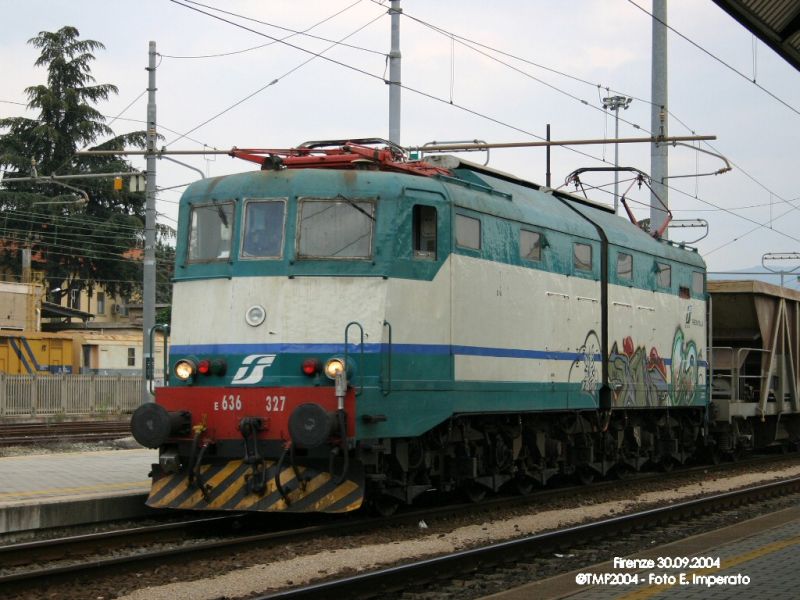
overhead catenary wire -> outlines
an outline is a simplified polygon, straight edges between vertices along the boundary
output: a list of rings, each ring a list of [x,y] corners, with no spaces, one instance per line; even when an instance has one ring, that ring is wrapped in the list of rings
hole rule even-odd
[[[750,83],[799,116],[800,116],[800,109],[794,107],[771,91],[758,83],[736,68],[682,33],[670,25],[660,20],[649,11],[633,0],[626,0],[631,4],[661,24],[687,42],[725,67]]]
[[[331,58],[277,38],[246,26],[207,12],[193,6],[188,5],[178,0],[170,0],[171,2],[242,29],[261,36],[279,41],[287,46],[334,64],[380,81],[387,84],[385,78],[355,66]],[[404,84],[397,84],[403,89],[427,98],[453,107],[478,117],[543,141],[543,137],[524,129],[456,103],[452,103],[448,100],[409,86]],[[603,163],[610,164],[601,158],[572,148],[566,148],[571,151]],[[205,124],[204,123],[189,131],[193,131]],[[272,82],[263,87],[267,88]]]
[[[332,60],[322,54],[335,47],[342,41],[351,37],[385,16],[384,14],[379,15],[349,34],[317,54],[284,41],[289,37],[281,39],[273,37],[220,17],[174,0],[169,0],[179,5],[194,10],[211,17],[252,32],[304,51],[313,55],[308,60],[304,61],[223,110],[189,130],[185,133],[191,133],[213,121],[292,74],[306,65],[316,58],[322,58],[326,60]],[[164,147],[168,147],[188,135],[184,134],[167,143]],[[332,61],[338,64],[345,64],[338,61]]]
[[[287,39],[297,36],[302,36],[343,47],[377,55],[384,57],[388,55],[384,52],[354,45],[307,33],[308,32],[344,13],[364,1],[359,0],[303,30],[297,30],[232,12],[213,6],[192,0],[184,0],[185,2],[249,21],[291,33],[283,39]],[[165,58],[180,59],[198,59],[224,57],[243,53],[269,46],[278,42],[272,41],[264,44],[232,52],[205,55],[183,56],[159,54]]]
[[[435,31],[451,40],[456,39],[463,45],[509,68],[527,76],[529,75],[513,66],[501,61],[490,55],[475,48],[476,46],[545,70],[598,89],[598,95],[601,86],[580,77],[575,76],[560,70],[551,68],[536,62],[476,41],[471,38],[467,38],[418,18],[404,11],[403,16]],[[791,205],[787,200],[769,188],[734,161],[730,159],[730,163],[761,188],[778,198],[783,202]],[[652,101],[624,92],[620,92],[607,87],[608,90],[631,97],[639,101],[654,105]],[[669,115],[694,135],[695,130],[688,125],[672,112],[668,111]],[[638,129],[649,132],[649,130],[620,117],[621,121]],[[732,212],[702,200],[695,191],[694,198],[716,207],[713,209],[732,213]],[[723,153],[708,141],[700,141],[719,154]],[[583,104],[601,110],[576,97],[565,92],[565,94],[578,100]],[[680,193],[692,197],[688,194],[672,186],[667,186]],[[790,210],[782,214],[784,216],[800,207],[794,207]],[[370,0],[374,3],[378,4],[378,0]],[[547,83],[548,87],[558,88]],[[534,80],[541,81],[537,78],[531,76]],[[769,225],[765,224],[755,230]]]

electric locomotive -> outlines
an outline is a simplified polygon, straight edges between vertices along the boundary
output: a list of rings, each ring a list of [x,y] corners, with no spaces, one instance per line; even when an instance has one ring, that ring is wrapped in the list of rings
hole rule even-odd
[[[308,143],[287,152],[232,150],[233,155],[259,163],[261,170],[197,181],[184,192],[180,204],[167,386],[156,388],[155,401],[139,407],[132,419],[133,434],[142,445],[159,449],[159,462],[153,465],[149,506],[189,509],[346,513],[366,503],[385,513],[429,490],[461,490],[474,500],[508,485],[524,492],[556,475],[575,475],[587,482],[597,475],[635,471],[647,463],[669,468],[701,450],[707,429],[705,265],[696,251],[658,238],[599,204],[449,156],[410,161],[391,145],[359,142]]]

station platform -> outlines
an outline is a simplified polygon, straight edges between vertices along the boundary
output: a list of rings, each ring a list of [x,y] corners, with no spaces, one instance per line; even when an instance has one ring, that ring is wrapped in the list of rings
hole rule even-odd
[[[681,559],[685,557],[698,557],[696,563],[704,562],[705,558],[719,558],[721,568],[662,568],[636,569],[615,567],[612,560],[489,596],[493,600],[513,600],[569,598],[573,600],[685,600],[769,598],[773,600],[795,600],[800,586],[800,505],[759,517],[721,529],[650,549],[625,558],[638,559]],[[639,583],[620,585],[586,583],[587,574],[616,574],[637,575]]]
[[[140,516],[153,511],[144,505],[150,485],[148,476],[151,464],[158,461],[157,450],[133,449],[74,453],[60,453],[5,457],[0,458],[0,535],[30,530],[74,525]]]

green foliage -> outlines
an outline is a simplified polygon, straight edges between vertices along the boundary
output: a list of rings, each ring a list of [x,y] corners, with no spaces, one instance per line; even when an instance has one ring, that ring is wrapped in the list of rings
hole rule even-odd
[[[38,111],[38,118],[13,117],[0,120],[0,168],[7,171],[0,194],[0,266],[19,272],[21,245],[31,244],[35,261],[34,268],[44,268],[50,289],[61,288],[63,295],[68,289],[94,288],[99,282],[111,294],[131,295],[141,278],[141,261],[130,255],[130,249],[143,246],[144,194],[113,190],[112,177],[68,180],[66,186],[44,180],[13,183],[15,177],[132,171],[130,164],[118,156],[80,157],[74,155],[79,148],[118,149],[132,145],[144,148],[146,132],[133,132],[116,137],[95,105],[117,93],[116,85],[97,84],[91,73],[94,52],[105,48],[99,41],[80,39],[77,28],[66,26],[55,32],[42,31],[28,42],[42,51],[34,65],[47,69],[47,83],[26,88],[29,109]],[[75,202],[82,197],[68,186],[84,191],[89,197],[89,203]]]

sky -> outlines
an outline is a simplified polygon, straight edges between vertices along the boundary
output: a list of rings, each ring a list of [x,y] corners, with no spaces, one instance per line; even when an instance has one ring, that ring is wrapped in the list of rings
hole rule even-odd
[[[45,82],[46,70],[33,66],[39,52],[26,42],[37,33],[74,25],[83,37],[104,43],[91,68],[98,83],[115,83],[120,93],[98,107],[117,134],[145,128],[148,42],[157,43],[157,122],[163,145],[172,150],[228,149],[232,147],[290,148],[308,140],[388,136],[388,53],[390,45],[390,19],[386,0],[205,0],[202,4],[185,0],[73,0],[0,0],[0,62],[3,74],[0,90],[0,117],[27,116],[25,87]],[[651,0],[493,0],[401,0],[402,103],[401,144],[409,146],[449,140],[522,141],[541,139],[550,123],[552,140],[609,138],[614,136],[614,115],[602,109],[602,97],[618,94],[634,98],[629,108],[620,112],[620,137],[643,137],[651,128]],[[669,134],[676,135],[715,135],[718,139],[700,148],[724,155],[734,167],[729,174],[696,177],[723,167],[721,159],[683,147],[670,148],[669,167],[670,179],[669,203],[676,219],[706,219],[709,235],[696,243],[712,272],[756,267],[767,252],[800,252],[800,185],[796,179],[800,160],[800,74],[709,0],[668,0],[668,22],[678,33],[668,33]],[[570,172],[581,167],[614,165],[614,147],[610,144],[552,149],[552,187],[561,186]],[[182,186],[200,177],[191,169],[160,159],[157,168],[159,222],[174,226]],[[489,166],[540,183],[545,182],[545,150],[533,148],[491,151]],[[177,157],[209,177],[250,170],[258,167],[226,156]],[[650,172],[650,144],[627,144],[619,146],[620,164]],[[604,186],[588,192],[591,199],[612,204],[613,174],[585,175],[585,186]],[[633,188],[628,194],[637,218],[649,218],[649,190]],[[670,230],[672,239],[693,242],[701,229]],[[462,155],[464,159],[484,163],[484,152]],[[772,263],[773,268],[793,268],[800,263]],[[133,167],[144,169],[144,159],[133,158]]]

